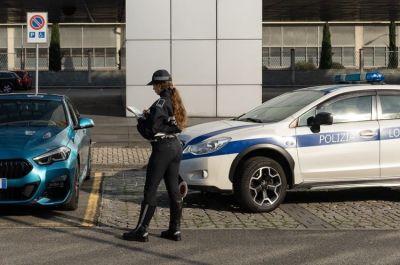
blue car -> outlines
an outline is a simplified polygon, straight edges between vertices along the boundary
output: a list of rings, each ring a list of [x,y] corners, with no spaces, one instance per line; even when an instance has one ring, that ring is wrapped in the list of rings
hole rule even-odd
[[[2,94],[0,98],[0,204],[7,205],[18,205],[37,204],[45,206],[61,206],[67,210],[74,210],[78,208],[79,194],[79,188],[84,179],[90,176],[90,168],[91,138],[89,128],[94,126],[94,122],[90,119],[81,117],[68,98],[62,95],[34,94]]]

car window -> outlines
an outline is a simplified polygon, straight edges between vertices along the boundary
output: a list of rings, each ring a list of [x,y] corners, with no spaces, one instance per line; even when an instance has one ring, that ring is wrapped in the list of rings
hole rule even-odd
[[[70,112],[72,121],[74,126],[75,127],[79,125],[79,113],[76,113],[75,109],[72,104],[71,104],[69,100],[66,100],[69,111]]]
[[[316,112],[316,108],[315,107],[305,113],[301,116],[299,117],[298,126],[307,126],[307,119],[310,117],[315,116]]]
[[[67,125],[66,117],[63,105],[60,101],[42,100],[0,100],[0,126],[26,126],[49,127],[53,126],[61,128],[65,128]]]
[[[381,109],[382,113],[380,118],[383,119],[399,119],[400,117],[400,95],[380,95]]]
[[[317,109],[316,113],[324,112],[328,112],[332,114],[333,118],[333,123],[351,122],[358,121],[364,121],[372,119],[372,96],[357,96],[355,97],[347,98],[333,102],[328,102],[327,104],[323,105]]]
[[[324,96],[325,92],[321,91],[309,90],[303,90],[301,91],[295,91],[284,94],[267,101],[261,105],[245,114],[239,117],[238,120],[245,121],[251,121],[267,123],[268,122],[276,122],[285,119],[314,101]]]

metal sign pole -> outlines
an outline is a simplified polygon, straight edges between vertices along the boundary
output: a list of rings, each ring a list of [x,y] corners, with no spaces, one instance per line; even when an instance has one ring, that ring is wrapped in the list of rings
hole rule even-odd
[[[47,43],[47,18],[48,16],[47,12],[27,12],[27,43],[32,43],[36,44],[36,52],[35,77],[36,75],[35,82],[35,94],[37,95],[39,92],[39,43]]]
[[[36,79],[35,77],[36,86],[35,84],[36,90],[36,95],[38,94],[39,90],[38,83],[39,85],[38,79],[39,77],[38,72],[39,62],[38,64],[39,58],[39,45],[37,42],[36,47]]]

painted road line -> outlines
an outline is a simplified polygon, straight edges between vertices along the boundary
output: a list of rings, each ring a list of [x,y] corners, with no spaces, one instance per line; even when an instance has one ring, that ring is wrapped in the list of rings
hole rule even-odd
[[[89,197],[88,202],[83,221],[81,225],[82,226],[87,227],[91,227],[95,225],[94,219],[95,219],[97,209],[100,197],[100,188],[103,175],[103,173],[101,172],[96,172],[94,175],[91,192]]]

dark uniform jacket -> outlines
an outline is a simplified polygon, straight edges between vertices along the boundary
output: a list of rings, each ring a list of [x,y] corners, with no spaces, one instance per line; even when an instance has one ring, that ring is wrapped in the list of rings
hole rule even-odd
[[[140,134],[145,138],[150,140],[155,139],[155,134],[159,133],[167,135],[173,134],[181,132],[181,131],[177,126],[174,114],[171,98],[170,89],[164,89],[160,94],[160,98],[155,102],[152,105],[149,110],[149,113],[143,118],[138,119],[138,123],[137,128]]]

